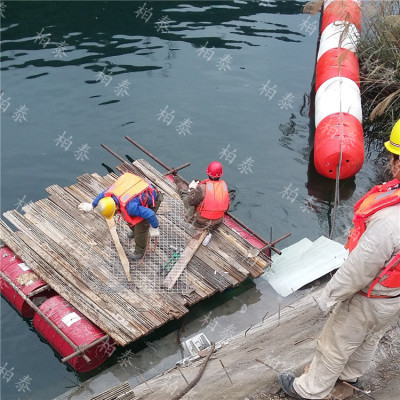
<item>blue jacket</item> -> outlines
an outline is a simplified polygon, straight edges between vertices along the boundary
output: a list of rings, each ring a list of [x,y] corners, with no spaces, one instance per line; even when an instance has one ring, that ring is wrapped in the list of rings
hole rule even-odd
[[[143,218],[147,220],[153,228],[157,228],[159,225],[158,220],[154,211],[150,209],[145,206],[142,206],[141,201],[145,201],[146,194],[142,194],[137,196],[133,198],[127,203],[126,207],[127,213],[131,216],[138,216]],[[107,189],[102,192],[93,200],[92,205],[94,207],[96,207],[99,201],[103,198],[105,193],[108,189]],[[147,207],[152,206],[152,200],[151,196],[147,196],[148,198],[147,203]],[[112,195],[112,197],[119,207],[119,202],[117,198]],[[152,195],[156,196],[155,189]]]

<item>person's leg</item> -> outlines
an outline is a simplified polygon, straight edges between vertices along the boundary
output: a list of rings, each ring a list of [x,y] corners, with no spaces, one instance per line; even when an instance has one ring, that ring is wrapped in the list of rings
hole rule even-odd
[[[365,314],[368,314],[368,320],[371,325],[371,330],[361,345],[352,353],[339,377],[342,380],[350,382],[354,382],[365,373],[371,361],[376,348],[380,340],[392,323],[394,323],[399,316],[400,312],[400,306],[398,303],[398,299],[370,299],[362,298],[361,300],[365,309]]]
[[[302,397],[308,399],[322,399],[328,395],[332,389],[352,353],[356,350],[365,339],[368,333],[368,329],[363,311],[358,302],[354,298],[337,305],[322,331],[317,343],[317,350],[308,372],[295,379],[293,383],[294,390]]]
[[[133,229],[135,241],[135,254],[143,254],[145,250],[147,243],[149,229],[150,225],[147,220],[144,220],[134,226]],[[163,195],[160,191],[157,200],[154,207],[148,207],[156,213],[160,206],[163,198]]]

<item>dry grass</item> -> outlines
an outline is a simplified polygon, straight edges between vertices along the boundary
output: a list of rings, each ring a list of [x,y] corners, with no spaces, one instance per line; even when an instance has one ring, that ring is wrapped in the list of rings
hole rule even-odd
[[[364,129],[367,140],[381,142],[388,139],[393,125],[400,117],[400,0],[366,3],[363,7],[363,28],[360,40],[357,46],[357,51],[360,64],[360,78],[364,120]]]

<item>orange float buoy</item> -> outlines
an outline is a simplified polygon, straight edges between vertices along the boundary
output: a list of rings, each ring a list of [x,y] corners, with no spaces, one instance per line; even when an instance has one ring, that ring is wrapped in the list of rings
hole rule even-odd
[[[357,56],[351,51],[341,48],[333,48],[323,54],[317,63],[316,70],[316,91],[318,91],[319,87],[326,81],[331,78],[340,76],[348,78],[354,81],[360,87],[359,64]]]
[[[321,33],[330,23],[340,23],[345,20],[345,25],[349,23],[354,24],[357,28],[360,33],[361,29],[361,10],[357,2],[353,1],[345,1],[341,0],[339,1],[333,1],[324,9],[321,26]]]
[[[351,114],[343,113],[336,113],[325,117],[318,126],[315,133],[314,148],[314,162],[316,170],[322,175],[335,180],[340,159],[340,154],[342,154],[342,158],[340,166],[340,179],[345,179],[354,176],[362,167],[364,159],[363,129],[359,120]]]
[[[345,179],[353,176],[361,169],[364,159],[364,146],[363,139],[361,99],[360,90],[359,63],[355,53],[361,27],[361,14],[359,0],[325,0],[321,26],[321,33],[316,66],[315,124],[316,128],[314,142],[314,163],[316,171],[327,178],[336,179],[339,169],[339,179]]]

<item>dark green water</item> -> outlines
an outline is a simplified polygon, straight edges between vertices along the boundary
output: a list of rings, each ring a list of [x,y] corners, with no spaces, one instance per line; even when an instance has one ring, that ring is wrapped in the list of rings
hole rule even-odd
[[[170,166],[191,162],[191,166],[181,173],[188,179],[203,177],[206,165],[215,158],[224,165],[224,178],[237,193],[232,213],[267,239],[272,226],[274,238],[291,231],[292,236],[280,245],[285,247],[305,237],[313,240],[330,232],[333,183],[317,176],[309,165],[310,143],[309,99],[315,61],[319,15],[309,17],[300,13],[304,1],[270,1],[139,2],[135,1],[103,2],[35,2],[5,1],[1,21],[1,212],[47,197],[45,188],[53,184],[64,186],[74,183],[76,177],[86,172],[108,173],[104,165],[112,167],[120,163],[100,146],[102,142],[122,156],[144,157],[123,138],[128,134]],[[46,400],[59,395],[75,382],[81,382],[103,371],[105,367],[86,375],[79,375],[61,363],[53,351],[34,331],[29,320],[24,320],[1,298],[1,398]],[[211,339],[217,340],[221,332],[204,323],[204,315],[211,313],[220,328],[236,333],[261,319],[267,311],[275,312],[282,301],[264,280],[260,279],[229,294],[219,296],[193,310],[193,317],[184,336],[204,330]],[[367,161],[357,178],[341,185],[342,200],[338,209],[334,237],[343,239],[350,222],[351,206],[375,180],[372,162]],[[171,338],[140,359],[140,371],[147,378],[175,364],[181,357],[175,339]],[[158,343],[180,325],[175,325],[151,337]],[[123,369],[115,383],[132,376],[133,372]],[[106,366],[118,364],[119,350]]]

